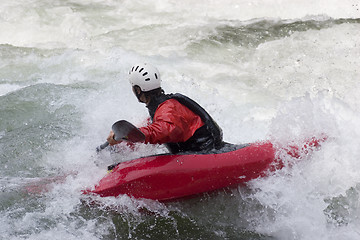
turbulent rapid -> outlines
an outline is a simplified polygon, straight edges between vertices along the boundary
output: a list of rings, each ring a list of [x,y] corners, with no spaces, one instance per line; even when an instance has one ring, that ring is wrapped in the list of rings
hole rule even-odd
[[[360,63],[360,4],[357,0],[305,1],[189,1],[158,0],[149,2],[120,0],[72,1],[4,0],[0,9],[0,239],[355,239],[360,239],[360,161],[359,69]],[[163,146],[137,145],[134,152],[121,145],[115,152],[106,151],[96,155],[95,148],[106,140],[112,124],[118,120],[125,119],[139,126],[143,124],[148,116],[147,110],[134,96],[128,81],[128,72],[131,66],[140,62],[149,62],[160,69],[165,92],[180,92],[199,102],[213,117],[222,128],[225,141],[238,144],[269,140],[277,144],[302,142],[305,138],[326,134],[329,138],[318,151],[266,177],[253,180],[245,185],[166,203],[143,199],[135,199],[125,195],[106,198],[83,196],[81,190],[94,186],[106,173],[106,167],[111,164],[144,156],[167,152]]]

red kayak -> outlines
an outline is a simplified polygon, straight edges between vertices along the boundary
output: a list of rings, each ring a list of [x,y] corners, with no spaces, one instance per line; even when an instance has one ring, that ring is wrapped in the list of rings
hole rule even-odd
[[[96,185],[94,190],[88,190],[84,192],[87,194],[97,194],[103,197],[125,194],[137,198],[144,198],[162,201],[175,199],[236,185],[264,176],[270,172],[283,167],[283,163],[276,153],[277,151],[271,142],[264,142],[242,145],[236,145],[228,144],[222,149],[215,153],[197,154],[199,153],[179,154],[173,155],[169,154],[150,156],[120,163],[112,167],[111,171]],[[299,157],[318,147],[320,142],[324,140],[312,139],[301,147],[291,146],[284,148],[286,153],[293,157]]]

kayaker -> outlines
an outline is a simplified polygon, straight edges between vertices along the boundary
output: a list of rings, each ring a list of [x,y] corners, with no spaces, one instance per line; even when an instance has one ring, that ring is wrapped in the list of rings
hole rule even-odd
[[[145,136],[145,144],[165,144],[170,153],[175,153],[187,151],[206,151],[214,149],[218,149],[223,146],[222,135],[222,130],[206,111],[198,104],[190,98],[180,94],[166,94],[161,87],[161,81],[160,74],[157,68],[149,64],[137,64],[132,67],[129,73],[129,80],[132,86],[132,89],[139,102],[145,103],[150,115],[151,124],[147,126],[138,128]],[[120,142],[114,141],[114,133],[112,131],[107,139],[111,146]]]

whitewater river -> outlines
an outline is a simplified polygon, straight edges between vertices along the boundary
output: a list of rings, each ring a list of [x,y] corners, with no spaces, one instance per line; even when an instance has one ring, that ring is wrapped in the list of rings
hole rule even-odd
[[[360,233],[360,2],[356,0],[221,0],[217,1],[193,0],[161,0],[151,1],[129,0],[56,0],[52,1],[32,0],[2,0],[0,4],[0,239],[193,239],[307,239],[359,240]],[[180,92],[194,99],[207,109],[222,128],[225,140],[234,143],[244,143],[267,140],[277,143],[300,142],[305,138],[325,134],[329,137],[320,150],[266,178],[253,180],[246,185],[169,203],[133,199],[127,196],[104,198],[90,198],[81,194],[81,190],[92,187],[106,173],[106,165],[147,155],[166,152],[162,146],[137,145],[135,153],[124,147],[119,149],[117,154],[106,150],[97,156],[94,149],[106,140],[112,123],[122,118],[140,126],[148,116],[145,106],[137,102],[128,83],[127,74],[130,67],[137,62],[150,62],[160,70],[165,92]]]

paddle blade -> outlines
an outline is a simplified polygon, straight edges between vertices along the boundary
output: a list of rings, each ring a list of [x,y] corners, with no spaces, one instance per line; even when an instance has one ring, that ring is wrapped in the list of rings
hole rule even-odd
[[[117,141],[124,140],[129,140],[133,142],[141,142],[145,141],[145,135],[137,128],[129,122],[125,120],[121,120],[113,124],[112,129],[114,133],[115,137],[113,138]]]

